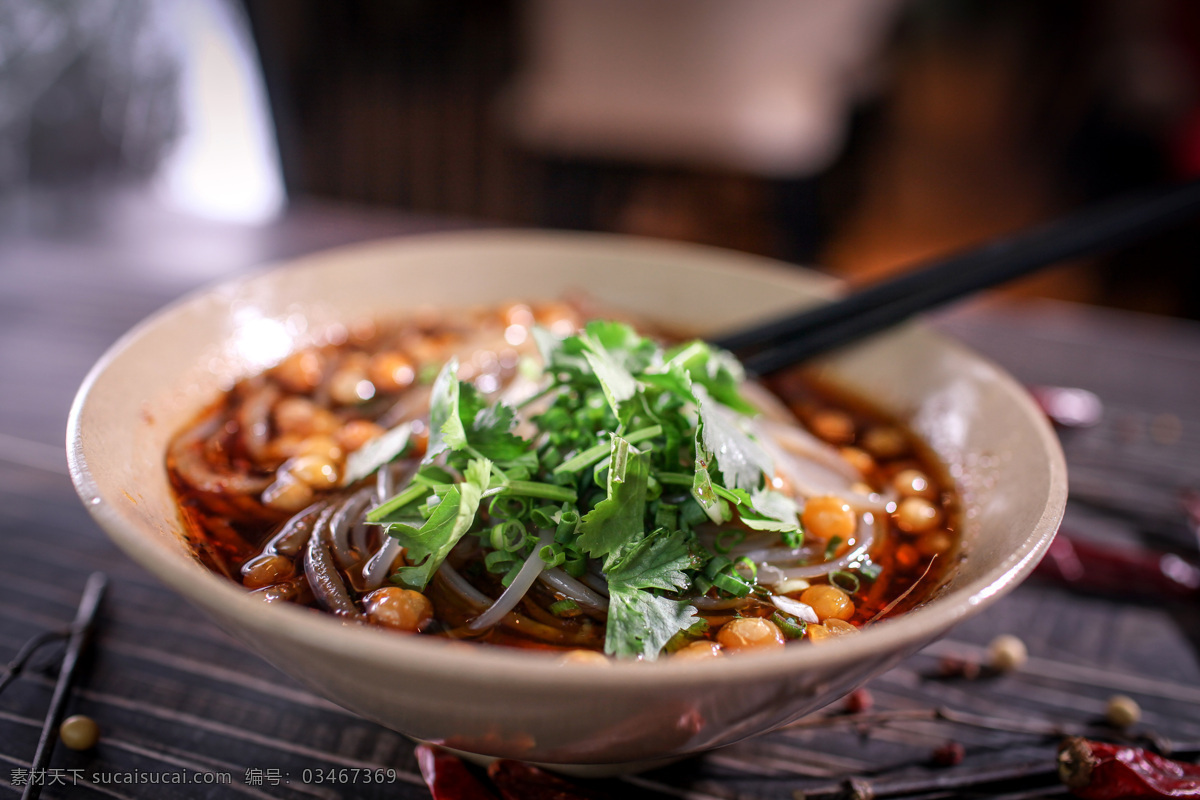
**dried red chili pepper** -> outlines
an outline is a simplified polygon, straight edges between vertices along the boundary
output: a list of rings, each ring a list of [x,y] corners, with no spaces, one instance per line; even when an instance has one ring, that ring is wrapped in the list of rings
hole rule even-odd
[[[462,760],[444,751],[423,744],[417,746],[415,750],[421,774],[432,794],[434,800],[496,800],[495,795],[489,791],[470,772]]]
[[[847,712],[851,714],[856,714],[863,713],[870,710],[874,704],[873,696],[867,688],[859,688],[850,693],[846,698],[844,707]]]
[[[1154,800],[1158,798],[1200,798],[1200,765],[1171,760],[1139,748],[1097,742],[1071,736],[1060,745],[1058,757],[1059,777],[1076,796],[1090,800]]]
[[[939,746],[932,752],[931,759],[935,766],[944,767],[956,766],[964,761],[965,755],[965,748],[961,743],[952,741]]]
[[[562,778],[525,763],[511,760],[498,760],[489,765],[487,773],[505,800],[600,800],[601,795],[585,790]]]

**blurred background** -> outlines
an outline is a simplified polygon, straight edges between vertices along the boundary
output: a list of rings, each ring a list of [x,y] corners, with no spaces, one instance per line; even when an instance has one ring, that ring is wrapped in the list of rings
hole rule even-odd
[[[775,256],[863,281],[1140,186],[1184,179],[1200,174],[1200,6],[1191,0],[443,0],[62,0],[34,3],[0,0],[0,232],[86,224],[98,197],[151,198],[180,212],[252,226],[312,199],[490,224],[613,231],[688,240]],[[1194,225],[1111,255],[1046,272],[1009,290],[1200,319],[1200,234]]]

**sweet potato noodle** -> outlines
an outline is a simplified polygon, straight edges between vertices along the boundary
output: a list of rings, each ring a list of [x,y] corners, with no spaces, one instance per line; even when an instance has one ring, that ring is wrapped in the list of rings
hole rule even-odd
[[[333,342],[296,352],[267,372],[241,381],[174,439],[165,459],[193,545],[202,560],[267,603],[294,603],[383,629],[520,647],[563,650],[567,660],[702,658],[852,635],[881,618],[910,609],[928,597],[956,556],[957,500],[918,440],[865,407],[813,390],[797,370],[762,383],[747,382],[733,357],[701,342],[672,343],[657,330],[595,320],[579,305],[560,302],[430,316],[358,327]]]

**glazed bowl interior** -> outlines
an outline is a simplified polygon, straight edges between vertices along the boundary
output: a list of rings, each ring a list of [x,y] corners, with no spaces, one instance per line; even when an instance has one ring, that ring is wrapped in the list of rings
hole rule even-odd
[[[826,646],[792,646],[777,652],[689,663],[561,665],[541,655],[343,626],[332,618],[295,607],[264,606],[228,580],[206,571],[193,556],[167,481],[163,455],[171,437],[237,379],[266,368],[297,348],[338,337],[349,323],[403,315],[423,308],[457,308],[560,297],[581,290],[600,304],[680,330],[718,333],[814,302],[836,291],[829,278],[764,259],[700,247],[607,236],[533,232],[449,234],[381,242],[323,253],[188,297],[142,323],[111,348],[88,377],[71,412],[67,445],[72,476],[81,498],[104,529],[129,555],[278,667],[326,697],[404,734],[475,753],[563,764],[636,764],[702,751],[783,725],[835,699],[994,600],[1026,576],[1051,542],[1065,504],[1065,467],[1054,434],[1019,386],[992,364],[916,325],[897,329],[813,365],[823,379],[883,409],[923,438],[956,484],[964,502],[963,559],[934,598],[919,609]]]

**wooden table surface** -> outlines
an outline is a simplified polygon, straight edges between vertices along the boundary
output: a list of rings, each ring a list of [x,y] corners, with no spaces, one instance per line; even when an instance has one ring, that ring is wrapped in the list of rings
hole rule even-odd
[[[102,213],[33,224],[27,232],[0,234],[0,608],[0,660],[6,661],[33,634],[69,623],[88,573],[103,569],[112,579],[97,638],[69,704],[69,712],[92,715],[104,732],[99,746],[84,754],[57,747],[42,796],[54,798],[427,798],[408,740],[318,698],[249,653],[112,546],[77,500],[66,473],[62,436],[70,400],[88,368],[117,337],[142,317],[196,286],[240,273],[255,265],[351,241],[451,227],[451,223],[315,203],[298,203],[280,222],[253,228],[184,219],[120,202]],[[938,315],[934,324],[996,360],[1025,382],[1091,388],[1105,403],[1101,425],[1064,434],[1074,497],[1064,526],[1084,536],[1171,548],[1194,556],[1198,543],[1179,502],[1180,491],[1200,488],[1200,327],[1193,324],[1044,302],[1012,307],[974,305]],[[1135,698],[1144,710],[1142,728],[1177,741],[1200,742],[1200,611],[1196,604],[1077,594],[1036,576],[999,603],[868,685],[877,710],[945,707],[998,717],[1014,728],[1045,722],[1084,727],[1099,735],[1107,697],[1118,692]],[[789,798],[850,775],[954,774],[1004,763],[1053,764],[1056,738],[945,722],[909,721],[861,731],[847,727],[790,728],[648,774],[588,784],[612,798]],[[19,795],[51,695],[59,648],[51,647],[0,698],[0,798]],[[1024,638],[1032,657],[1020,672],[971,680],[938,678],[939,663],[947,655],[977,658],[993,636],[1008,632]],[[932,751],[951,740],[966,748],[962,765],[940,769],[929,765]],[[1054,796],[1045,781],[1028,780],[1001,787],[1011,796]],[[383,783],[351,782],[355,770],[395,770]],[[968,790],[921,797],[970,797]]]

